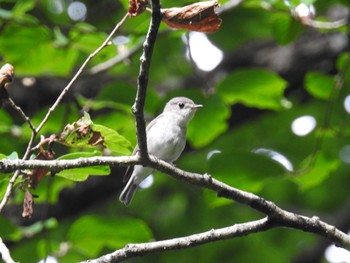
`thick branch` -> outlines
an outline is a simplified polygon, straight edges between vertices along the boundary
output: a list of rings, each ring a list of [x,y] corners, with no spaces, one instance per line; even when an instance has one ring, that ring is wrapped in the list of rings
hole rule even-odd
[[[333,226],[322,221],[317,217],[308,217],[292,213],[284,210],[274,204],[274,203],[254,194],[237,189],[213,178],[207,174],[200,174],[187,172],[177,168],[163,161],[151,156],[147,163],[141,160],[141,157],[138,156],[124,157],[101,157],[81,158],[73,160],[55,160],[51,161],[33,160],[26,161],[24,160],[0,160],[0,171],[4,171],[11,170],[29,168],[45,168],[49,170],[58,171],[65,169],[87,166],[98,165],[124,166],[141,163],[146,164],[156,169],[166,173],[177,179],[205,188],[215,191],[220,196],[245,204],[258,211],[268,216],[270,221],[276,226],[288,227],[308,232],[314,233],[323,237],[341,247],[350,250],[350,236],[339,230]]]
[[[219,229],[213,229],[205,232],[184,237],[171,239],[162,241],[151,242],[139,244],[127,244],[124,248],[120,249],[96,259],[84,261],[84,263],[96,263],[119,262],[135,257],[142,256],[153,252],[179,249],[192,247],[220,240],[237,237],[241,237],[253,233],[264,231],[273,227],[272,225],[266,216],[265,218],[247,223],[239,224]]]
[[[69,160],[52,160],[48,161],[42,160],[20,160],[22,159],[14,160],[4,159],[0,160],[0,172],[10,172],[14,170],[23,169],[29,169],[44,168],[50,171],[54,172],[58,172],[67,169],[92,166],[100,165],[121,166],[125,166],[137,164],[141,163],[139,156],[127,156],[113,157],[99,156],[97,157],[84,158],[80,158]]]
[[[150,26],[147,35],[146,39],[143,45],[143,53],[140,59],[140,70],[138,80],[138,85],[137,92],[134,105],[133,106],[133,112],[135,116],[136,124],[137,137],[138,141],[138,146],[140,150],[140,155],[142,159],[148,159],[147,143],[145,127],[144,112],[143,110],[145,102],[146,97],[146,93],[148,82],[149,72],[152,54],[158,32],[159,27],[161,20],[161,16],[159,0],[152,0],[152,16]]]

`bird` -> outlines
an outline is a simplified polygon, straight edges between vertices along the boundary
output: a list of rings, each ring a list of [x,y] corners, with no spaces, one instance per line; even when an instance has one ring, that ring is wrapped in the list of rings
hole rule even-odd
[[[179,158],[185,147],[186,143],[186,137],[187,127],[190,121],[194,116],[197,109],[204,106],[200,104],[196,104],[190,99],[186,97],[175,97],[166,103],[163,112],[150,122],[146,127],[146,131],[148,154],[156,157],[171,164]],[[128,206],[132,200],[141,182],[154,172],[154,168],[147,167],[140,165],[136,165],[127,168],[123,181],[127,183],[120,195],[119,199],[124,205]],[[136,155],[140,152],[137,144],[132,155]]]

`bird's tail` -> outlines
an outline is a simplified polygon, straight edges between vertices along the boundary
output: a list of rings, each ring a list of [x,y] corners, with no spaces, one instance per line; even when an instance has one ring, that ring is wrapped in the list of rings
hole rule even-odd
[[[121,201],[124,205],[128,206],[132,200],[132,199],[138,188],[138,185],[137,185],[132,182],[134,180],[129,180],[129,181],[123,190],[119,197],[120,203]]]

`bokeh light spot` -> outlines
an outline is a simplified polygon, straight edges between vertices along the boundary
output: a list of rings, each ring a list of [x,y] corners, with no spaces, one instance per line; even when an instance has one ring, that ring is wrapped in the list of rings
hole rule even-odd
[[[314,130],[316,126],[317,123],[315,118],[314,117],[309,115],[305,115],[296,119],[292,122],[291,127],[293,133],[299,136],[304,136],[308,134]]]
[[[325,251],[325,257],[329,263],[350,263],[350,252],[342,248],[337,247],[334,245],[330,245]]]
[[[269,157],[273,160],[277,161],[279,163],[289,171],[293,171],[293,166],[292,164],[285,156],[278,152],[270,149],[260,148],[252,151],[255,152],[253,153],[265,155]]]
[[[347,113],[350,113],[350,95],[349,95],[345,98],[344,103],[344,107]]]
[[[189,33],[189,46],[191,53],[192,58],[195,63],[200,70],[205,71],[211,71],[222,61],[223,57],[223,52],[209,41],[208,37],[204,33],[194,32]]]
[[[81,21],[85,20],[87,12],[87,8],[85,4],[81,2],[77,1],[73,1],[68,7],[67,11],[70,18],[74,21]]]

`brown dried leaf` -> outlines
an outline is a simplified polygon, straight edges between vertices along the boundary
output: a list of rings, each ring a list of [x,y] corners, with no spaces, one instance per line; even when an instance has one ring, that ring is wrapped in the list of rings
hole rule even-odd
[[[36,188],[38,184],[42,179],[48,172],[48,171],[49,170],[40,168],[38,169],[33,169],[31,173],[29,174],[30,182],[29,187],[32,188]],[[50,145],[48,150],[44,150],[41,144],[39,148],[40,151],[38,155],[37,155],[35,159],[38,160],[53,160],[54,158],[54,153],[51,148]]]
[[[213,1],[198,2],[193,4],[178,8],[176,7],[172,8],[162,9],[163,16],[162,21],[169,25],[170,27],[177,28],[185,29],[193,31],[204,32],[213,32],[219,29],[222,21],[215,12],[215,8],[220,4],[215,0]]]
[[[58,137],[57,142],[73,147],[95,147],[99,145],[103,147],[104,139],[100,131],[94,131],[94,125],[88,114],[84,112],[84,116],[77,121],[67,125],[65,127],[61,134]]]
[[[25,193],[23,204],[23,208],[22,217],[27,219],[31,218],[31,217],[33,213],[33,195],[29,192],[28,188]]]
[[[0,87],[3,88],[8,89],[13,80],[14,76],[14,67],[10,64],[5,64],[0,70]]]
[[[101,134],[100,132],[95,132],[94,130],[93,135],[90,139],[88,143],[93,146],[95,146],[99,145],[104,146],[103,143],[104,143],[104,139]]]
[[[134,17],[144,12],[145,11],[148,4],[148,1],[146,0],[129,0],[129,8],[128,12],[131,17]]]

